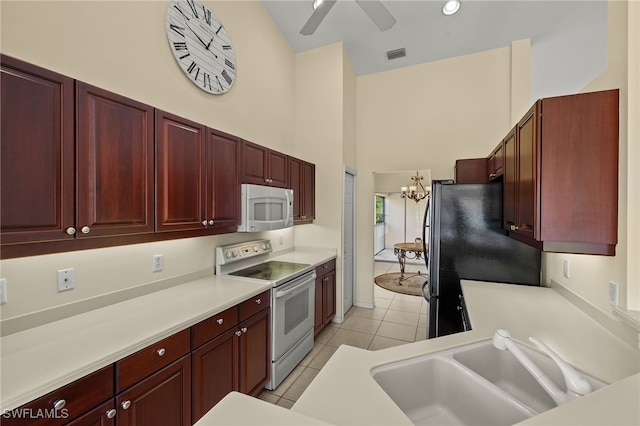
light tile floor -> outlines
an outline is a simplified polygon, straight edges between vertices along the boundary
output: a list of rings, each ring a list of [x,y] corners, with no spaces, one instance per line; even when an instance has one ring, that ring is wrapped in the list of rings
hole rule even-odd
[[[276,390],[262,392],[260,398],[264,400],[287,408],[291,407],[342,343],[348,345],[370,350],[377,350],[426,339],[427,303],[422,297],[397,293],[383,289],[373,284],[374,290],[375,308],[371,309],[353,306],[347,313],[343,324],[331,323],[316,337],[313,349],[281,384]],[[398,263],[374,262],[374,276],[389,272],[399,272]],[[424,265],[406,265],[406,272],[425,271]]]

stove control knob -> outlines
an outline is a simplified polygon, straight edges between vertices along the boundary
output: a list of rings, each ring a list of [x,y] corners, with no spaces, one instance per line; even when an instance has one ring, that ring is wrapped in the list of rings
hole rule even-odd
[[[229,258],[233,257],[232,256],[232,253],[229,251],[226,252],[226,257]]]
[[[261,248],[262,248],[263,251],[267,249],[267,245],[263,243]]]
[[[238,252],[237,250],[233,250],[231,254],[233,256],[231,257],[236,257],[238,256]]]
[[[254,245],[253,247],[253,251],[255,252],[259,252],[257,251],[259,250],[257,245]]]

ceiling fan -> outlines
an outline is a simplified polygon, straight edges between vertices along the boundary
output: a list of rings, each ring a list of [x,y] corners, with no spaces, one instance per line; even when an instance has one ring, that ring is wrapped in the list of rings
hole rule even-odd
[[[376,0],[354,0],[376,25],[382,31],[390,29],[397,21],[389,12],[380,1]],[[309,35],[313,34],[337,0],[321,0],[310,17],[301,30],[300,34],[305,35]]]

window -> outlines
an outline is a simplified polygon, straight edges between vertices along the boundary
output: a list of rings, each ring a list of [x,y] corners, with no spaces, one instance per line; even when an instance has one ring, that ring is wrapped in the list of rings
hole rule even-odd
[[[377,195],[375,197],[375,223],[377,224],[384,223],[385,219],[385,197]]]

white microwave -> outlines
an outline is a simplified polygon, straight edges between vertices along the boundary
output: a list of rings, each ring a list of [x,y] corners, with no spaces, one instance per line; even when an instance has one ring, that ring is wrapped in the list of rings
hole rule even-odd
[[[238,232],[258,232],[285,228],[293,226],[293,189],[280,188],[249,184],[241,184],[241,222],[237,229]]]

